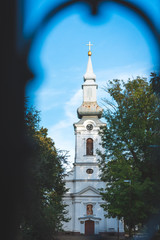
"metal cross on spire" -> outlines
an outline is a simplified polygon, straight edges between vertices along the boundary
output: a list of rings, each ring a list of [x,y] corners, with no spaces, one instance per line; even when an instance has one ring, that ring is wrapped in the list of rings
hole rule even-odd
[[[90,43],[85,45],[89,46],[89,52],[91,50],[91,46],[93,46],[93,43],[92,45],[90,41],[88,42]]]

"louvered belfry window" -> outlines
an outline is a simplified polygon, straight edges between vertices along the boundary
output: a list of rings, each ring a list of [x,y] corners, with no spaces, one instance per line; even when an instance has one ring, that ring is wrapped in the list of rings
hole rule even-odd
[[[86,155],[93,155],[93,139],[92,138],[88,138],[86,144]]]

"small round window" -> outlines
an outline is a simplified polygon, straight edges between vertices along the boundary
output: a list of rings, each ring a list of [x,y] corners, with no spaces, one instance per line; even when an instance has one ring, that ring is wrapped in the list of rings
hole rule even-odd
[[[93,173],[93,169],[87,169],[86,172],[88,174],[92,174]]]

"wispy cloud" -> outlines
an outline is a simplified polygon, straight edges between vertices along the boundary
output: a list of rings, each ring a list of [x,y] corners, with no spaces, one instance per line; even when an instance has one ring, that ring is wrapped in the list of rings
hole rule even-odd
[[[82,91],[81,89],[77,91],[66,104],[65,107],[65,111],[66,115],[72,122],[73,124],[73,120],[74,120],[78,119],[76,117],[77,106],[78,107],[81,105],[82,101]]]
[[[49,88],[47,87],[45,88],[42,87],[36,91],[35,94],[38,95],[36,96],[40,98],[43,97],[51,97],[59,95],[64,93],[64,91],[55,89],[53,88]]]
[[[77,109],[77,107],[79,107],[82,102],[82,91],[80,90],[78,90],[71,98],[69,101],[64,104],[64,119],[53,125],[50,129],[50,131],[57,131],[58,129],[62,129],[63,127],[63,129],[69,126],[72,126],[75,121],[77,121],[76,113]]]
[[[97,71],[96,75],[99,82],[99,86],[100,86],[105,82],[106,84],[107,80],[118,79],[122,79],[125,81],[127,81],[129,78],[132,79],[136,78],[137,76],[144,77],[149,77],[151,71],[153,70],[151,65],[147,64],[143,64],[143,66],[139,67],[137,63],[133,64],[131,64],[129,65],[123,66],[123,68],[120,66],[115,67],[108,69],[101,69]]]
[[[53,88],[47,87],[44,88],[42,87],[35,92],[36,101],[38,104],[42,112],[43,111],[47,111],[52,109],[57,106],[59,105],[58,101],[53,101],[58,97],[59,99],[61,95],[62,97],[64,93],[64,90],[58,90]]]
[[[74,142],[74,136],[73,123],[78,121],[76,114],[77,110],[77,108],[81,105],[82,101],[82,91],[81,89],[77,91],[76,91],[74,95],[70,98],[70,100],[65,103],[64,108],[64,119],[60,120],[60,121],[49,128],[49,135],[54,139],[56,139],[56,147],[61,149],[68,150],[69,152],[70,158],[70,162],[73,162],[74,156],[75,143]]]

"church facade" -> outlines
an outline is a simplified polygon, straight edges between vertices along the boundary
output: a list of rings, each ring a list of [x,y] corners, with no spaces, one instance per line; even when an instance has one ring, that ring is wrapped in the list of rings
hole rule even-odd
[[[84,82],[82,86],[83,92],[83,103],[77,110],[78,117],[80,120],[76,123],[74,123],[75,139],[75,158],[72,170],[67,175],[65,178],[66,187],[68,190],[63,199],[67,206],[69,222],[63,224],[64,231],[71,232],[75,234],[83,234],[90,235],[113,232],[124,232],[123,223],[116,219],[104,217],[105,213],[100,205],[104,203],[98,190],[105,187],[105,183],[101,181],[99,176],[100,172],[97,161],[98,157],[96,150],[98,149],[103,152],[102,146],[100,145],[101,139],[99,135],[99,130],[101,126],[107,125],[100,120],[102,115],[103,110],[97,103],[97,97],[96,95],[98,86],[96,83],[96,76],[93,71],[91,57],[90,45],[89,44],[88,61],[87,70],[84,76]]]

